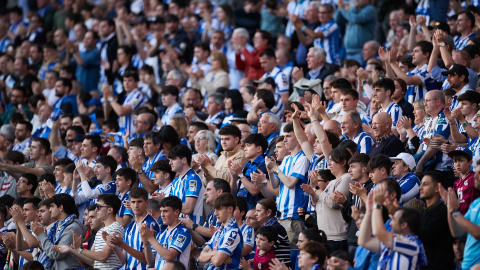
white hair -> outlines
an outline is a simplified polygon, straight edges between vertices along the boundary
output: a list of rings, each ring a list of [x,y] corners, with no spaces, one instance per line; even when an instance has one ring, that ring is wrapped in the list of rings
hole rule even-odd
[[[233,32],[234,35],[235,33],[248,40],[249,40],[250,37],[248,31],[244,28],[236,28]]]
[[[309,49],[309,52],[313,51],[314,53],[316,58],[318,58],[323,57],[321,58],[326,59],[326,53],[324,49],[320,48],[313,47]]]
[[[216,147],[216,143],[214,134],[211,131],[207,130],[201,130],[197,132],[196,136],[200,136],[203,133],[205,133],[206,141],[207,139],[206,150],[208,152],[215,152]]]
[[[282,124],[281,120],[276,114],[269,112],[262,114],[269,117],[268,123],[276,124],[275,125],[275,131],[278,132],[280,131]]]

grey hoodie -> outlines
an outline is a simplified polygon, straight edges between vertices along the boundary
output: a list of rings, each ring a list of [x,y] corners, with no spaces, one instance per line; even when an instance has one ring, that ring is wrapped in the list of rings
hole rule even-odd
[[[57,270],[77,270],[80,266],[77,258],[73,255],[69,253],[65,254],[60,253],[51,249],[55,245],[65,245],[69,246],[73,244],[73,240],[72,231],[74,231],[79,235],[83,235],[86,233],[86,229],[84,225],[76,218],[70,225],[65,228],[59,240],[55,244],[50,241],[45,233],[40,234],[38,237],[41,247],[50,258],[54,260],[53,264],[52,269]]]

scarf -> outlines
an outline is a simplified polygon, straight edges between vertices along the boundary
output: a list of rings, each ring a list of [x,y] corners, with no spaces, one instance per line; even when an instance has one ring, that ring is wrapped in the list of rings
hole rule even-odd
[[[264,226],[273,226],[273,223],[274,225],[277,221],[277,218],[275,217],[269,217]]]
[[[76,217],[75,214],[71,214],[66,217],[61,223],[59,227],[58,226],[59,221],[56,221],[50,230],[47,236],[47,238],[51,241],[53,245],[55,245],[62,235],[65,228],[71,224],[72,224]]]

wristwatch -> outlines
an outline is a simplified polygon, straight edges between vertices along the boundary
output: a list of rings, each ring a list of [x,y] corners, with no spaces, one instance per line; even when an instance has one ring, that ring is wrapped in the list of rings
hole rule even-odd
[[[444,47],[446,45],[445,42],[441,42],[439,45],[442,47]]]
[[[267,180],[266,180],[262,182],[262,186],[265,187],[266,187],[267,183]]]
[[[315,190],[319,190],[321,188],[319,186],[315,186],[314,188]]]
[[[383,209],[383,205],[378,204],[374,204],[373,207],[375,209]]]
[[[465,127],[467,126],[467,122],[463,122],[465,123],[462,123],[462,127],[466,128]]]
[[[238,177],[238,179],[242,179],[244,176],[244,174],[239,174]]]
[[[280,169],[279,169],[275,171],[274,170],[274,175],[278,175],[280,171]]]
[[[196,231],[195,230],[199,225],[195,223],[192,225],[192,231]]]
[[[108,100],[109,102],[113,102],[114,100],[114,98],[113,97],[109,97]]]
[[[142,169],[139,169],[136,171],[137,175],[138,175],[144,172],[143,171]]]
[[[79,254],[81,254],[81,253],[84,249],[83,248],[79,248],[78,251]]]

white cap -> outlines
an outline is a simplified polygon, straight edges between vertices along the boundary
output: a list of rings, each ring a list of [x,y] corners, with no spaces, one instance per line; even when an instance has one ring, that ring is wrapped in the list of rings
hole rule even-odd
[[[394,161],[397,160],[402,160],[406,163],[405,164],[409,166],[410,171],[413,171],[416,166],[416,162],[414,158],[411,154],[405,153],[401,153],[394,157],[390,157],[390,160]]]

